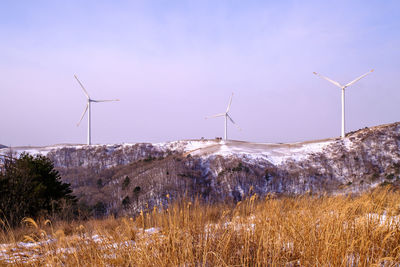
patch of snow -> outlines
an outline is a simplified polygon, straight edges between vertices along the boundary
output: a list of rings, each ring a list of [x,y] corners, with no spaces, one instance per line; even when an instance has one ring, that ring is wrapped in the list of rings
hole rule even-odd
[[[145,229],[145,233],[148,234],[154,234],[159,232],[160,230],[157,228],[153,228],[155,227],[151,228]]]
[[[219,144],[215,141],[211,141],[207,140],[201,141],[194,140],[192,141],[188,141],[184,147],[184,151],[186,152],[193,151],[207,147],[211,145],[214,145]]]
[[[100,236],[96,234],[92,236],[92,240],[97,243],[100,242],[102,242],[103,241],[101,237],[100,239]]]
[[[193,149],[190,153],[197,155],[207,156],[214,155],[219,155],[225,157],[234,156],[238,156],[247,161],[265,160],[275,165],[280,165],[289,160],[299,161],[305,159],[314,153],[320,153],[329,145],[333,143],[333,141],[327,141],[311,143],[278,144],[261,144],[230,141],[218,143],[215,142],[193,143],[187,146],[185,150],[190,151],[193,147]]]
[[[374,213],[370,213],[366,215],[366,219],[370,221],[378,221],[379,223],[379,225],[398,225],[400,222],[400,217],[398,216],[387,216],[385,213],[381,214]]]
[[[348,150],[352,148],[353,142],[348,139],[350,138],[344,138],[342,141],[346,149]]]

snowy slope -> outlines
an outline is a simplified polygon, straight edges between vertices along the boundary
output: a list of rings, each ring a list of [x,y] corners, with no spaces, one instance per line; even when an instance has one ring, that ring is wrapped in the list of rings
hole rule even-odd
[[[185,146],[184,151],[188,154],[205,157],[213,155],[219,155],[225,157],[239,157],[250,162],[254,159],[257,160],[265,160],[275,165],[279,165],[289,159],[299,161],[307,158],[310,154],[322,152],[326,147],[334,142],[333,140],[322,140],[324,141],[306,142],[287,144],[252,143],[239,141],[228,141],[200,143],[197,141],[190,142]]]
[[[159,143],[132,143],[101,145],[56,145],[45,147],[12,147],[13,153],[19,154],[23,152],[46,155],[53,161],[62,178],[72,186],[74,193],[89,205],[93,205],[98,201],[103,201],[117,212],[123,212],[121,205],[122,199],[128,196],[132,199],[138,197],[132,193],[136,187],[141,188],[141,197],[131,208],[139,210],[147,205],[159,205],[169,201],[164,196],[176,197],[183,192],[215,201],[229,199],[240,200],[251,192],[261,196],[270,193],[301,194],[307,192],[356,192],[369,189],[382,183],[400,183],[400,122],[363,129],[349,134],[344,139],[336,138],[306,142],[285,144],[255,143],[239,141],[205,140],[187,140]],[[124,190],[122,185],[127,176],[131,179],[131,188]],[[0,149],[0,154],[8,154],[10,149]],[[101,179],[102,188],[99,188],[97,181]]]
[[[231,140],[227,141],[219,140],[187,140],[159,143],[135,143],[87,145],[78,144],[64,144],[42,147],[16,147],[0,149],[0,155],[11,153],[18,155],[24,152],[36,155],[39,154],[51,157],[57,167],[95,166],[102,169],[120,165],[125,165],[135,161],[151,157],[162,157],[173,154],[197,156],[205,160],[218,156],[229,159],[236,158],[248,163],[265,162],[277,166],[284,166],[288,162],[307,162],[316,167],[321,163],[315,160],[315,155],[323,155],[328,160],[332,160],[344,154],[361,154],[363,161],[368,161],[373,164],[380,164],[375,157],[386,155],[396,160],[400,155],[394,154],[399,145],[396,138],[400,136],[399,123],[394,123],[365,129],[349,134],[345,139],[333,138],[329,139],[285,144],[255,143]],[[333,168],[343,168],[341,162],[335,162]],[[368,152],[378,149],[374,155]],[[364,158],[366,154],[371,154],[368,158]]]
[[[334,142],[334,140],[325,140],[310,142],[303,142],[288,144],[254,143],[239,141],[205,140],[186,140],[170,142],[149,144],[143,143],[136,144],[132,143],[100,145],[91,145],[93,146],[65,144],[42,147],[16,147],[0,149],[0,154],[7,154],[11,151],[14,155],[18,155],[24,152],[34,155],[42,155],[47,156],[49,152],[56,153],[63,149],[85,150],[102,149],[110,153],[121,151],[141,145],[151,146],[155,150],[164,153],[169,151],[179,153],[184,153],[184,155],[200,156],[204,158],[215,155],[219,155],[223,157],[239,157],[249,161],[253,159],[261,160],[265,160],[275,165],[279,165],[288,159],[297,160],[302,160],[308,157],[310,154],[322,152],[326,147]]]

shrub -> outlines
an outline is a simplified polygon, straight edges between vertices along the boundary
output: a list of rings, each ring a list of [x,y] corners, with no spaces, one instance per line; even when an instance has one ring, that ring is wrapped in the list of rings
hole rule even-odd
[[[394,179],[394,174],[388,174],[387,176],[386,174],[386,179],[390,180]]]
[[[51,215],[57,214],[65,208],[65,202],[71,207],[76,204],[76,199],[71,193],[70,185],[61,181],[59,173],[55,170],[52,162],[46,157],[40,155],[34,156],[27,154],[21,154],[19,158],[8,158],[4,160],[4,164],[0,171],[0,216],[8,222],[12,226],[16,225],[25,217],[35,217],[46,214]]]
[[[130,200],[129,196],[126,196],[122,201],[122,205],[124,209],[127,209],[128,208],[130,204]]]
[[[96,217],[103,217],[106,213],[107,209],[105,203],[101,201],[99,201],[94,205],[93,210],[95,218]]]
[[[156,158],[149,155],[148,157],[144,159],[144,162],[151,162],[155,160]]]
[[[265,172],[265,176],[264,177],[267,183],[268,182],[269,182],[271,178],[271,176],[268,171],[267,169]]]
[[[137,203],[138,203],[139,197],[140,191],[141,193],[141,188],[140,186],[136,186],[133,191],[133,194],[135,198],[136,202]]]
[[[126,176],[122,184],[122,188],[123,190],[127,189],[128,185],[129,187],[130,182],[130,178],[127,176]]]
[[[237,165],[237,167],[232,168],[233,173],[234,172],[238,172],[242,171],[242,168],[243,166],[241,162]]]

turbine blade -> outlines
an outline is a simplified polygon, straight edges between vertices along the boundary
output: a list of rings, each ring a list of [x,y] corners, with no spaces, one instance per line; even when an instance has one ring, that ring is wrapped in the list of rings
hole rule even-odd
[[[90,98],[88,93],[76,75],[74,75],[75,78],[83,90],[85,95],[86,95],[89,100]]]
[[[206,117],[205,118],[205,119],[209,119],[212,118],[225,116],[226,113],[221,113],[219,114],[214,115]]]
[[[236,124],[233,120],[229,115],[227,115],[230,120],[233,124]]]
[[[91,102],[106,102],[117,101],[121,101],[118,99],[114,99],[112,100],[91,100]]]
[[[233,92],[230,98],[229,103],[227,108],[226,113],[229,112],[231,106],[233,94]]]
[[[228,113],[227,115],[228,117],[233,124],[241,131],[241,129],[233,120],[229,115]]]
[[[362,75],[349,83],[345,85],[347,87],[353,84],[361,79],[374,71],[373,69],[368,72]]]
[[[77,126],[79,126],[81,122],[84,117],[84,116],[86,113],[88,109],[89,103],[86,105],[86,107],[81,117],[81,118],[77,124]]]
[[[312,73],[328,81],[337,86],[341,88],[344,86],[341,85],[339,85],[341,84],[337,82],[332,80],[331,79],[320,74],[315,72]]]

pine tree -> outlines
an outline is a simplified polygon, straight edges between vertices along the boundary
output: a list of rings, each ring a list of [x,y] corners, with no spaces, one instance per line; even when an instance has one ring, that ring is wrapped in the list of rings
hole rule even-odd
[[[0,218],[4,219],[12,226],[17,224],[25,217],[30,217],[35,218],[40,215],[53,215],[60,212],[63,203],[73,206],[76,202],[69,184],[62,182],[59,173],[55,170],[52,162],[46,157],[40,155],[34,156],[27,154],[21,154],[19,158],[8,158],[4,160],[4,165],[0,172]]]

